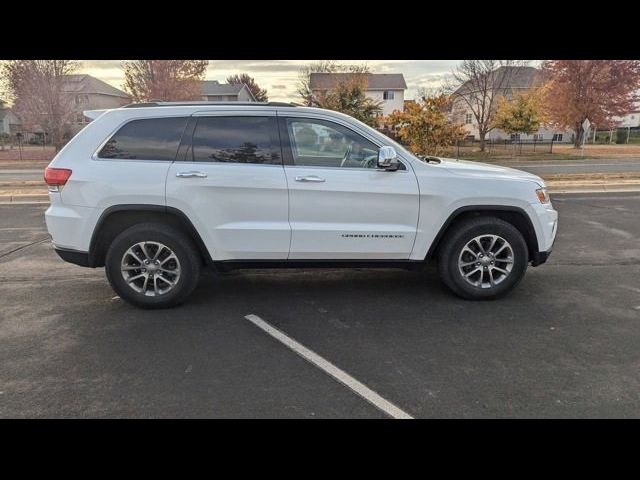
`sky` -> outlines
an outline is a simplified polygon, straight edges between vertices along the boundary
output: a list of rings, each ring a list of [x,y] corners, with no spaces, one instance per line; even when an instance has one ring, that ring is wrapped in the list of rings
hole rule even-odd
[[[229,75],[237,73],[247,73],[253,77],[261,88],[267,89],[271,101],[299,101],[295,88],[298,77],[298,69],[302,66],[314,62],[314,60],[210,60],[206,76],[206,80],[217,80],[223,83]],[[409,89],[405,92],[405,99],[414,99],[418,89],[422,87],[431,88],[440,86],[449,72],[461,61],[457,60],[419,60],[415,61],[401,60],[385,60],[363,61],[343,60],[343,64],[367,64],[373,73],[403,73]],[[87,73],[108,83],[122,90],[124,81],[120,60],[87,60],[82,62],[82,67],[77,73]]]

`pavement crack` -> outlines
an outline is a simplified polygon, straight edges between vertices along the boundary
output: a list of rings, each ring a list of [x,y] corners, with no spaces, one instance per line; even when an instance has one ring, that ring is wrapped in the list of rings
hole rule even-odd
[[[25,249],[32,246],[43,243],[50,240],[50,239],[51,238],[47,237],[24,245],[23,245],[4,253],[0,255],[0,259],[4,258],[14,253]]]

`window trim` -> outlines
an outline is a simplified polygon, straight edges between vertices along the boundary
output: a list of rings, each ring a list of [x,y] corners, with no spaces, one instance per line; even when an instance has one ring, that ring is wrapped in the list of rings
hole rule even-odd
[[[204,114],[192,115],[187,124],[180,143],[175,161],[198,164],[214,165],[271,166],[282,167],[284,163],[282,144],[277,124],[277,117],[274,115],[264,115],[252,114],[244,115],[240,112],[210,115]],[[279,155],[280,163],[259,163],[227,162],[195,160],[193,156],[193,137],[199,120],[205,118],[220,118],[218,117],[266,118],[269,120],[270,134],[272,146],[272,153]]]
[[[372,143],[378,148],[385,146],[380,142],[362,134],[344,123],[338,122],[331,119],[321,117],[297,115],[278,115],[278,124],[281,143],[283,166],[291,168],[333,169],[338,170],[365,171],[370,172],[378,171],[390,173],[383,169],[374,168],[310,165],[296,165],[294,161],[292,150],[292,144],[288,131],[287,120],[291,120],[324,122],[337,125],[348,130],[353,134],[363,138]],[[403,166],[393,173],[409,172],[409,168],[398,153],[398,161]]]
[[[130,118],[126,119],[113,128],[109,134],[105,138],[97,147],[91,157],[91,160],[96,161],[106,161],[129,162],[135,161],[138,162],[148,162],[163,163],[170,162],[172,163],[177,160],[181,145],[190,122],[191,116],[182,114],[184,115],[170,115],[162,116],[142,117]],[[128,124],[134,121],[143,120],[152,120],[163,119],[166,118],[183,118],[186,120],[185,127],[180,139],[174,160],[131,159],[117,158],[108,158],[100,157],[99,154],[108,141],[112,139],[115,134]]]

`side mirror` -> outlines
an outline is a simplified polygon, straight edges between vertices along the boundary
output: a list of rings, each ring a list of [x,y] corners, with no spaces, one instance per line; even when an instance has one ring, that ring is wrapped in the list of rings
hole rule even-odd
[[[384,146],[380,148],[378,155],[378,160],[377,164],[378,168],[383,169],[390,171],[394,171],[398,169],[399,163],[395,149],[391,146]]]

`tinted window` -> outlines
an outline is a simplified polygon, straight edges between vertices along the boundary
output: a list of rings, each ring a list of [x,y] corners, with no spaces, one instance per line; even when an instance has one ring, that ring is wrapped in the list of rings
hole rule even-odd
[[[286,123],[291,144],[293,161],[294,165],[354,168],[377,168],[378,147],[368,140],[345,127],[329,122],[318,120],[289,118]]]
[[[160,118],[158,119],[143,119],[130,121],[122,127],[104,146],[98,154],[100,158],[135,159],[142,160],[175,160],[177,151],[187,120],[186,118]]]
[[[193,135],[192,145],[193,161],[264,164],[281,164],[279,152],[279,141],[275,124],[275,119],[267,117],[205,117],[199,119]]]

